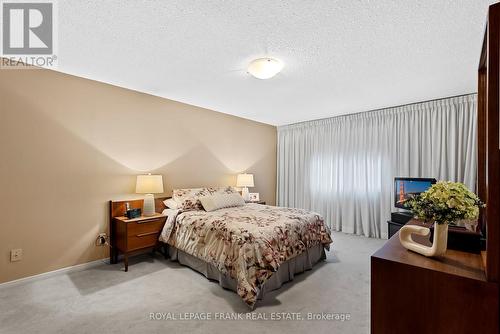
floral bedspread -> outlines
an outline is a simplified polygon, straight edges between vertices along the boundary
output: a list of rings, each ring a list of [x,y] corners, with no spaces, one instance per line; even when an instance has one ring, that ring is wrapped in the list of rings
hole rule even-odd
[[[181,212],[175,217],[169,215],[160,239],[183,251],[215,266],[223,273],[235,279],[238,285],[237,293],[249,306],[253,307],[262,286],[272,275],[279,268],[280,264],[302,253],[306,249],[321,243],[327,250],[332,241],[329,230],[321,216],[315,213],[298,209],[277,207],[254,204],[247,204],[244,206],[217,210],[212,212],[207,212],[200,210]]]

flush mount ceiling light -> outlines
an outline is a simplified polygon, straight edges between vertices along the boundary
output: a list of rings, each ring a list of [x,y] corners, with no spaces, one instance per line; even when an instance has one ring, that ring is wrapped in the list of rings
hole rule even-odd
[[[273,58],[261,58],[253,60],[248,67],[248,72],[255,77],[259,79],[268,79],[273,77],[283,69],[284,65],[281,61]]]

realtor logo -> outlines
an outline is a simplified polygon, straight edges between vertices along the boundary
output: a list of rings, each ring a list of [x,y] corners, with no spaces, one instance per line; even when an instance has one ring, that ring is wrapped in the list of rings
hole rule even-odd
[[[52,54],[53,46],[53,32],[52,25],[53,21],[52,10],[52,3],[3,3],[3,54]]]
[[[1,1],[2,19],[2,44],[2,67],[11,66],[13,62],[18,68],[20,64],[47,67],[53,66],[56,58],[54,54],[54,40],[55,24],[54,1],[47,0],[42,2],[35,0],[29,2]],[[7,58],[10,64],[6,63]]]

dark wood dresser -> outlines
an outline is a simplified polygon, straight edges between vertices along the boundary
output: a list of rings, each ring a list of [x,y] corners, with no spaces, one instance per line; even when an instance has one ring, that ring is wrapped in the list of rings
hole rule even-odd
[[[478,254],[449,250],[440,258],[429,258],[405,249],[399,242],[399,231],[386,244],[371,257],[371,333],[376,334],[404,333],[408,334],[439,333],[479,333],[483,334],[498,333],[498,318],[499,312],[498,293],[498,285],[487,281],[482,256]],[[428,239],[422,238],[418,242],[429,244]],[[419,224],[414,221],[409,224]]]

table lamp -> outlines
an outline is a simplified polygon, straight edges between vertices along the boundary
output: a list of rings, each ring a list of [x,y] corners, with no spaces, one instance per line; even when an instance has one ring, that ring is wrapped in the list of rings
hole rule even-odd
[[[155,208],[154,193],[164,193],[162,175],[151,175],[150,173],[146,175],[138,175],[136,183],[136,193],[145,194],[143,206],[143,216],[151,216],[155,214]]]
[[[246,174],[239,174],[237,177],[237,187],[243,187],[242,190],[242,196],[245,201],[249,201],[249,192],[248,187],[254,187],[254,181],[253,174],[248,174],[244,173]]]

